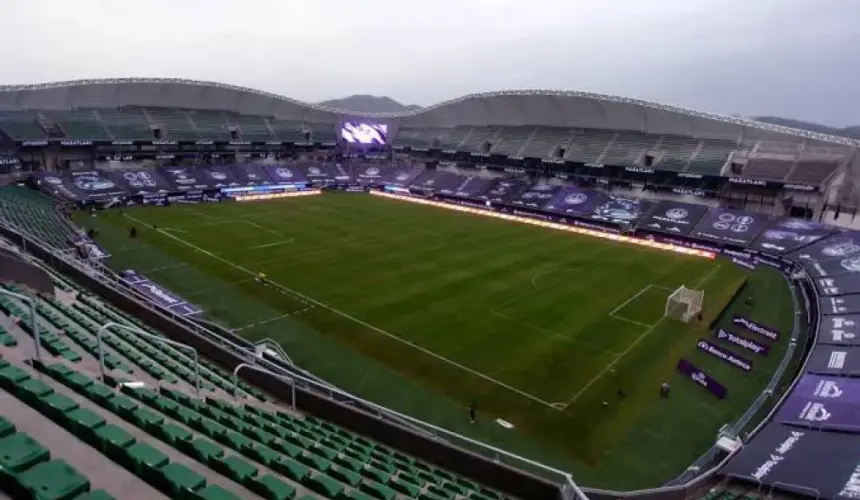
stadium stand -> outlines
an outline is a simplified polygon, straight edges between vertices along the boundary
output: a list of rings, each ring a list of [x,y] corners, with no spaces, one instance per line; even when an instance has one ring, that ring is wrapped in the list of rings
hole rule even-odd
[[[311,124],[306,127],[309,132],[310,132],[312,141],[316,143],[328,144],[333,145],[337,142],[338,138],[335,128],[336,128],[334,123],[328,124]]]
[[[100,109],[96,111],[97,116],[106,126],[111,136],[117,140],[150,140],[154,139],[152,129],[141,109],[127,108],[129,109]]]
[[[652,135],[627,132],[619,132],[600,161],[607,164],[627,166],[625,165],[638,165],[647,151],[655,148],[660,138],[661,137]]]
[[[460,144],[456,148],[456,150],[483,154],[488,153],[491,149],[493,144],[497,141],[496,136],[500,132],[500,128],[496,127],[474,127],[471,130]]]
[[[75,234],[72,228],[62,220],[61,216],[57,213],[52,203],[44,197],[29,189],[16,186],[5,186],[0,189],[0,213],[3,221],[27,233],[32,234],[58,248],[68,248],[70,240]]]
[[[302,142],[306,141],[304,133],[301,124],[297,122],[278,120],[269,120],[270,125],[277,140],[293,142]]]
[[[700,145],[698,151],[694,153],[690,162],[686,169],[687,172],[705,175],[721,175],[722,172],[731,154],[737,148],[734,144],[728,141],[712,140],[703,140]]]
[[[216,111],[195,111],[187,113],[190,121],[191,121],[201,140],[221,141],[225,141],[229,139],[229,135],[226,128],[227,124],[226,117],[224,113]]]
[[[656,167],[663,170],[682,171],[689,165],[693,155],[700,143],[699,140],[677,136],[663,136],[657,149],[659,153],[659,162]]]
[[[503,127],[500,130],[491,150],[492,154],[497,154],[514,157],[520,157],[523,150],[529,141],[537,132],[537,128],[533,127]]]
[[[397,131],[396,135],[392,140],[392,145],[396,147],[406,147],[420,149],[429,149],[432,145],[433,139],[440,136],[443,131],[422,129],[401,128]]]
[[[98,141],[111,139],[103,123],[98,120],[96,115],[93,110],[81,110],[79,111],[44,111],[40,113],[42,119],[44,119],[48,124],[57,125],[62,129],[68,139],[77,140],[87,140]]]
[[[587,163],[595,163],[599,161],[615,136],[615,132],[611,131],[593,130],[578,130],[573,132],[569,146],[566,150],[565,159]]]
[[[38,117],[36,113],[31,111],[0,111],[0,130],[10,137],[12,140],[21,141],[46,140],[48,136],[43,128],[38,122]]]
[[[445,133],[441,134],[437,137],[439,140],[439,148],[443,150],[457,150],[461,143],[463,143],[472,132],[472,127],[456,127],[452,129],[448,129]]]
[[[798,160],[791,169],[786,177],[786,181],[792,183],[802,183],[812,185],[817,185],[822,183],[832,175],[838,167],[839,163],[834,161],[814,160]]]
[[[790,160],[774,158],[766,158],[756,157],[750,159],[743,170],[743,175],[746,177],[770,180],[780,180],[786,177],[794,164],[794,160]]]
[[[200,139],[198,132],[194,129],[193,125],[189,118],[188,114],[180,110],[163,108],[147,108],[143,112],[148,115],[150,123],[154,125],[162,128],[162,133],[166,136],[165,138],[173,140],[186,140],[195,141]]]
[[[562,153],[556,149],[560,147],[567,149],[571,140],[572,132],[570,129],[543,127],[538,128],[524,146],[520,156],[535,158],[549,158],[555,153]]]
[[[238,133],[242,140],[249,141],[271,141],[276,139],[265,118],[252,116],[231,114],[227,116],[227,121],[230,126],[236,127]]]

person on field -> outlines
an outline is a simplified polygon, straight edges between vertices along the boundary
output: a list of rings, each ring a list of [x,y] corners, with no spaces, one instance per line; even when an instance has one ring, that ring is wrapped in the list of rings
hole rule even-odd
[[[474,399],[473,398],[470,402],[468,410],[469,412],[469,420],[471,424],[474,424],[476,420],[476,414],[477,410],[476,407],[476,403]]]
[[[261,284],[266,284],[267,282],[267,277],[265,273],[261,272],[259,272],[257,276],[257,277],[256,281]]]

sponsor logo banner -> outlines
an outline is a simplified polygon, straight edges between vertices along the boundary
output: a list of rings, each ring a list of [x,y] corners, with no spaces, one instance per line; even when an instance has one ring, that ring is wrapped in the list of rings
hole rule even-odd
[[[689,234],[693,228],[707,211],[706,206],[665,201],[661,201],[641,220],[639,226],[644,229],[683,236]]]
[[[769,346],[763,345],[753,340],[737,334],[718,328],[715,333],[715,337],[720,340],[727,342],[762,356],[768,356],[769,352]]]
[[[802,377],[798,382],[791,395],[813,400],[820,401],[840,401],[860,405],[860,379],[856,378],[808,374]]]
[[[727,395],[727,389],[713,378],[687,360],[682,358],[678,361],[677,370],[708,391],[718,398],[723,400]]]
[[[821,297],[819,301],[819,309],[823,315],[844,315],[860,313],[860,295],[848,295],[836,297]]]
[[[771,471],[785,459],[787,455],[798,442],[807,433],[800,431],[791,431],[784,441],[779,444],[762,464],[755,469],[750,476],[759,481],[764,481]]]
[[[755,263],[745,259],[741,259],[736,257],[732,257],[731,260],[734,264],[744,269],[751,271],[755,271],[757,267]]]
[[[771,221],[767,228],[750,247],[775,254],[781,254],[813,243],[833,233],[834,229],[826,225],[793,218],[782,218]]]
[[[703,338],[698,341],[697,346],[699,349],[721,360],[732,366],[744,371],[748,372],[752,370],[752,361],[748,360],[733,353]]]
[[[544,209],[553,212],[568,215],[591,216],[597,207],[602,206],[606,196],[596,190],[584,189],[571,186],[561,189],[544,207]]]
[[[855,256],[860,255],[860,231],[848,231],[843,233],[824,239],[797,251],[793,255],[800,260],[819,262],[835,259],[843,259]]]
[[[849,345],[860,345],[860,315],[848,315],[844,316],[822,316],[820,320],[817,343],[822,344]]]
[[[153,303],[169,310],[175,314],[185,316],[197,314],[203,311],[168,290],[155,283],[136,271],[132,270],[124,270],[121,274],[123,280],[133,289],[148,300]]]
[[[736,315],[732,319],[732,324],[735,325],[740,326],[752,332],[763,336],[774,341],[778,341],[781,333],[777,329],[760,324],[744,316]]]
[[[808,373],[839,375],[851,375],[860,374],[860,347],[855,347],[843,345],[823,344],[817,344],[813,349],[806,366]]]
[[[696,237],[720,242],[741,245],[746,245],[752,242],[763,229],[768,221],[768,217],[758,213],[750,213],[732,209],[712,208],[709,214],[702,219],[693,230],[692,235]]]
[[[797,426],[819,428],[823,430],[838,430],[859,433],[860,429],[860,405],[849,402],[836,401],[812,400],[792,393],[777,413],[777,420],[785,424]]]
[[[816,278],[815,283],[822,294],[831,296],[840,295],[847,295],[860,293],[860,280],[852,275],[844,275],[817,279]]]

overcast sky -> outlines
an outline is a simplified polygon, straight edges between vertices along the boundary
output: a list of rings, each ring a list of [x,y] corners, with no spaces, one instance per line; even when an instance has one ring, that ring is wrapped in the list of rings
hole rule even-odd
[[[211,80],[258,88],[311,102],[354,94],[387,95],[405,103],[426,105],[473,92],[520,88],[584,90],[635,97],[726,114],[785,116],[835,126],[860,125],[860,0],[241,0],[0,0],[3,40],[0,46],[0,83],[12,84],[99,77],[150,76]]]

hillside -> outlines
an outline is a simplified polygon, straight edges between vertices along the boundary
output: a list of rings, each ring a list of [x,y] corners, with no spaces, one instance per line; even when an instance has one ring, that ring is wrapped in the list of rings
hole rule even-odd
[[[767,123],[784,126],[808,130],[815,132],[830,134],[856,139],[860,139],[860,126],[854,126],[843,128],[834,128],[814,123],[797,120],[776,117],[764,116],[762,117],[755,117],[754,119]]]
[[[335,99],[323,101],[317,104],[337,109],[365,113],[388,113],[409,111],[422,108],[420,106],[414,105],[405,105],[388,97],[383,97],[368,95],[354,95],[340,99]]]

